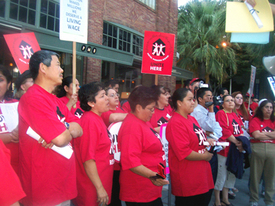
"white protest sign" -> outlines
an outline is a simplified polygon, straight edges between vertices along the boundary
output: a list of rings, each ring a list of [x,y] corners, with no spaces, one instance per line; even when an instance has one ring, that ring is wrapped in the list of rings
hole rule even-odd
[[[86,44],[87,43],[88,23],[88,0],[60,0],[60,27],[59,36],[60,40],[73,41]]]
[[[168,142],[166,138],[166,131],[167,123],[163,124],[160,127],[160,135],[162,142],[165,154],[166,160],[166,174],[170,174],[169,170],[168,157]]]

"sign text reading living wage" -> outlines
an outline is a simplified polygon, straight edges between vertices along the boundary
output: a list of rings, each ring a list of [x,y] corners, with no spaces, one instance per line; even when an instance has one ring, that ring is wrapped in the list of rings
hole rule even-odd
[[[86,0],[61,0],[60,3],[60,30],[59,37],[61,40],[72,41],[83,43],[87,44],[88,20],[88,1]]]

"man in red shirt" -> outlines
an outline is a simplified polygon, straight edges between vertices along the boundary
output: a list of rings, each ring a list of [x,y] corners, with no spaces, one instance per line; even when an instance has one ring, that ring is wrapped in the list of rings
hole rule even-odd
[[[21,201],[25,205],[31,206],[35,205],[39,206],[64,205],[70,205],[70,200],[76,197],[77,193],[76,184],[75,156],[70,146],[70,141],[74,138],[78,137],[82,135],[82,129],[78,123],[79,119],[72,114],[61,100],[52,94],[53,89],[62,83],[63,74],[57,54],[49,51],[42,50],[35,52],[31,58],[29,63],[30,71],[34,80],[34,84],[22,97],[18,106],[19,116],[19,159],[20,177],[23,188],[27,196]],[[53,148],[64,149],[59,147],[64,147],[69,151],[63,156]]]

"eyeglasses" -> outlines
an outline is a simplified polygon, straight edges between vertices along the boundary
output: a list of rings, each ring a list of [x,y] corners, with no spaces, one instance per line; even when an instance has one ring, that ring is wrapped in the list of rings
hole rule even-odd
[[[232,100],[227,100],[223,101],[229,103],[230,102],[234,102],[234,99],[230,99]]]
[[[114,93],[107,96],[113,98],[116,97],[120,97],[120,95],[118,93],[114,94]]]
[[[149,111],[153,113],[155,109],[154,107],[152,108],[147,108]]]
[[[264,106],[264,108],[269,109],[273,109],[273,107],[271,106]]]
[[[234,97],[237,99],[244,99],[241,97]]]

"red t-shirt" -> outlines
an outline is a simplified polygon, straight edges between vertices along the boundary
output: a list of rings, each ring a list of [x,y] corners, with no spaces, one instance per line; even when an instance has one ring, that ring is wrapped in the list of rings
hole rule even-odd
[[[166,137],[169,143],[169,150],[168,154],[169,162],[169,166],[171,178],[172,194],[176,196],[192,196],[206,193],[207,192],[214,187],[213,179],[211,170],[209,162],[203,160],[199,161],[192,161],[185,159],[193,151],[200,153],[204,153],[206,148],[202,143],[207,140],[205,134],[194,117],[188,115],[187,119],[175,112],[169,121],[167,125],[166,132]]]
[[[248,103],[246,102],[244,102],[245,107],[246,107],[249,112],[248,112],[250,116],[253,116],[254,114],[255,109],[259,106],[258,105],[256,102],[251,102],[249,110],[248,107]]]
[[[108,128],[111,123],[109,122],[109,118],[112,113],[128,113],[126,112],[119,107],[117,107],[116,110],[110,110],[101,114],[101,116],[106,126],[107,126]]]
[[[80,138],[76,138],[74,142],[74,146],[76,157],[77,162],[76,166],[77,176],[77,181],[78,195],[74,202],[79,206],[97,205],[97,193],[95,188],[93,184],[86,173],[83,164],[85,162],[92,159],[95,160],[97,168],[98,174],[102,183],[104,188],[108,194],[110,204],[111,198],[114,157],[112,148],[112,138],[109,133],[101,117],[91,111],[89,111],[84,113],[81,119],[81,125],[83,129],[83,134]]]
[[[225,111],[223,110],[219,110],[216,114],[216,120],[220,125],[222,129],[222,137],[218,140],[221,142],[223,141],[231,143],[226,139],[232,135],[235,137],[237,137],[243,134],[243,132],[241,128],[242,123],[243,124],[241,120],[234,112],[230,113],[225,113]],[[217,154],[227,157],[229,150],[229,146],[228,146],[223,150],[222,150]]]
[[[17,175],[19,174],[19,156],[19,144],[17,143],[9,143],[5,145],[10,151],[11,155],[11,160],[10,162],[13,168]],[[3,134],[8,133],[7,126],[6,127],[6,122],[2,113],[1,108],[0,109],[0,134]],[[18,100],[14,99],[9,99],[11,100],[6,100],[3,102],[1,103],[11,103],[18,102]]]
[[[21,98],[18,106],[19,116],[19,163],[20,177],[23,188],[27,195],[27,197],[22,199],[22,203],[29,206],[36,205],[43,206],[56,205],[68,200],[75,198],[77,194],[75,164],[75,157],[73,153],[70,159],[64,157],[50,149],[46,149],[33,138],[26,134],[27,129],[30,127],[48,143],[61,134],[66,130],[66,128],[62,121],[71,122],[77,122],[80,120],[71,113],[61,100],[52,94],[51,94],[35,83]]]
[[[80,101],[77,101],[76,106],[76,108],[72,107],[70,111],[71,111],[71,113],[79,118],[81,118],[81,115],[82,117],[84,111],[81,109],[80,105]],[[58,98],[66,105],[68,103],[69,99],[67,96],[62,96],[64,97]]]
[[[149,122],[150,122],[154,129],[155,128],[161,126],[163,124],[168,122],[168,121],[171,117],[171,107],[166,106],[166,107],[163,108],[165,109],[161,109],[155,108],[154,112]]]
[[[157,173],[158,169],[157,165],[161,162],[165,166],[165,156],[161,141],[159,136],[156,131],[145,122],[139,119],[131,113],[129,113],[123,122],[120,129],[118,136],[119,145],[121,153],[121,163],[122,169],[120,173],[120,198],[122,201],[133,202],[150,202],[162,196],[162,187],[154,186],[150,179],[146,178],[134,173],[129,169],[142,165]]]
[[[18,201],[25,196],[25,194],[21,186],[21,184],[18,177],[14,171],[10,164],[10,153],[8,149],[6,148],[1,139],[0,140],[0,178],[0,189],[1,193],[0,198],[0,205],[3,206],[9,206],[14,203]]]
[[[258,117],[254,117],[250,122],[249,127],[249,131],[251,135],[252,133],[253,132],[259,130],[261,132],[270,132],[274,131],[275,126],[275,122],[272,122],[270,119],[261,121]],[[262,140],[250,139],[251,143],[262,143],[260,142],[269,143],[275,143],[275,140]]]
[[[130,113],[131,112],[131,108],[129,102],[130,101],[126,101],[122,106],[122,108],[125,112]]]

